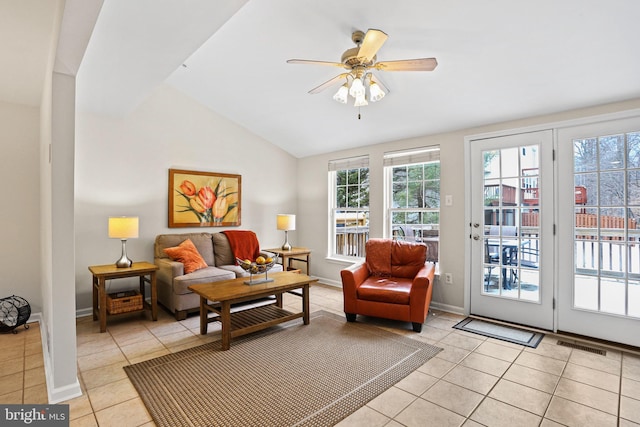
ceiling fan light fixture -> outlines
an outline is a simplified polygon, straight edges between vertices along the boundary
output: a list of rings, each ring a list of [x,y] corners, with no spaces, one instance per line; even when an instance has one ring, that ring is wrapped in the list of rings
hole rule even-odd
[[[355,97],[355,100],[354,107],[359,107],[368,105],[368,103],[364,95],[365,94]]]
[[[364,98],[365,94],[365,88],[360,78],[354,78],[350,88],[349,93],[352,97],[356,98],[360,97]]]
[[[373,75],[373,71],[387,72],[410,71],[432,71],[438,66],[437,58],[425,58],[407,59],[379,62],[377,60],[377,53],[388,38],[386,33],[378,29],[368,29],[366,33],[359,30],[352,32],[352,41],[356,44],[355,48],[348,49],[342,54],[340,62],[299,59],[288,59],[286,63],[297,64],[306,64],[327,66],[341,68],[346,70],[309,91],[310,94],[316,94],[339,83],[342,79],[346,79],[346,83],[342,85],[333,97],[335,101],[346,104],[349,100],[349,95],[355,99],[354,107],[366,106],[370,102],[376,102],[382,100],[390,90],[384,84],[378,77]]]
[[[376,82],[372,82],[369,87],[370,93],[370,99],[372,102],[376,102],[384,98],[385,94],[385,93]]]
[[[345,84],[340,87],[333,97],[334,100],[340,103],[345,104],[347,103],[348,93],[349,92],[348,85],[346,82]]]

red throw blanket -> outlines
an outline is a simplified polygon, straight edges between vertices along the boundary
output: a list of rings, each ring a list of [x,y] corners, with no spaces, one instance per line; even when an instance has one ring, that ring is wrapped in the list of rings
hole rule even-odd
[[[254,232],[246,230],[228,230],[223,232],[227,237],[229,241],[231,249],[235,257],[243,260],[248,259],[253,262],[260,254],[260,249],[258,240],[256,235]]]

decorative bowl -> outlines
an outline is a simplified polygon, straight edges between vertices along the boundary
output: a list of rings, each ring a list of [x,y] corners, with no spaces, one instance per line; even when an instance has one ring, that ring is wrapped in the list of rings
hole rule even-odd
[[[258,274],[265,273],[272,268],[276,261],[275,257],[271,259],[271,262],[266,262],[263,264],[258,264],[254,261],[246,262],[250,260],[244,260],[236,258],[238,265],[244,270],[251,274]],[[266,259],[271,258],[264,254],[260,254]]]

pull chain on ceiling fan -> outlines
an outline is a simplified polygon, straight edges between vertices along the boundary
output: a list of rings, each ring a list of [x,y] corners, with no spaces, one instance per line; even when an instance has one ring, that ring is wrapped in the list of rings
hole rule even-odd
[[[340,74],[309,91],[310,94],[316,94],[341,81],[345,81],[332,98],[338,102],[346,104],[349,96],[355,98],[354,107],[368,106],[368,101],[375,102],[381,100],[389,90],[372,71],[432,71],[437,67],[437,60],[433,58],[424,58],[392,61],[376,62],[376,54],[388,38],[387,34],[380,30],[374,29],[369,29],[366,34],[361,31],[355,31],[352,35],[352,40],[357,47],[346,50],[341,57],[341,62],[334,62],[297,59],[290,59],[286,63],[332,66],[344,68],[349,71]]]

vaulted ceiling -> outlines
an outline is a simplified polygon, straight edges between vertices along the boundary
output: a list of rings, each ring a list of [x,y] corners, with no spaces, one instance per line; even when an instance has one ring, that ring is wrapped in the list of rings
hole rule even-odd
[[[637,21],[640,11],[638,0],[543,0],[527,2],[508,0],[414,0],[385,1],[303,0],[104,0],[78,74],[78,108],[119,117],[132,112],[159,84],[168,84],[297,157],[428,134],[442,132],[640,97],[640,57],[637,46]],[[341,68],[286,64],[287,59],[298,58],[340,62],[341,53],[354,46],[350,38],[353,30],[381,29],[390,36],[378,53],[378,61],[436,56],[439,66],[432,72],[382,72],[378,74],[390,91],[382,101],[360,108],[361,120],[356,107],[336,103],[332,98],[338,86],[313,95],[306,92],[341,72]],[[35,20],[42,11],[26,16],[18,5],[22,0],[0,0],[0,99],[37,99],[38,79],[21,71],[30,59],[29,42],[41,33],[21,26],[20,20]],[[14,17],[8,18],[6,3],[14,4]]]

